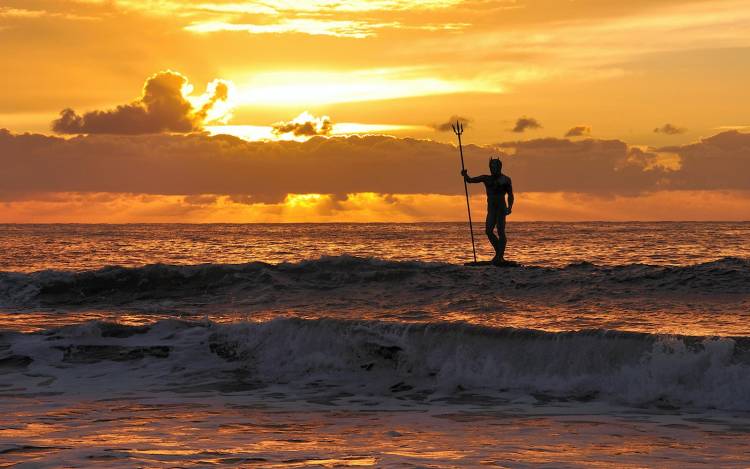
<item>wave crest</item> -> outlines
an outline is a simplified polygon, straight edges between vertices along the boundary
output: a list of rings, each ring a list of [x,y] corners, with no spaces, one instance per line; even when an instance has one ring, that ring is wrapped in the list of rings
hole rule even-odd
[[[218,304],[227,301],[263,306],[265,299],[272,304],[283,298],[308,298],[310,293],[341,290],[366,298],[378,298],[388,291],[397,290],[406,295],[418,291],[432,290],[437,295],[453,296],[462,292],[496,292],[504,294],[553,295],[572,290],[583,296],[652,295],[707,295],[748,294],[750,290],[750,260],[730,258],[690,266],[670,267],[635,264],[607,267],[584,263],[572,264],[563,268],[533,267],[468,267],[441,263],[409,262],[339,256],[291,263],[271,264],[259,262],[243,264],[166,265],[158,264],[135,268],[114,266],[92,271],[77,272],[48,270],[32,273],[0,272],[0,307],[11,308],[92,305],[101,307],[144,304],[156,300],[171,300],[188,304],[198,299]]]

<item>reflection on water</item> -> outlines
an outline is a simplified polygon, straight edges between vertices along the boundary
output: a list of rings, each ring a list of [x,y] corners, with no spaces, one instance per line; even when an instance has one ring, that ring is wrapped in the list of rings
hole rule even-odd
[[[639,467],[661,465],[680,467],[707,463],[715,467],[742,467],[750,456],[750,445],[747,441],[750,423],[746,417],[727,415],[677,415],[666,411],[659,415],[614,409],[553,407],[535,408],[519,405],[501,412],[495,409],[434,408],[429,411],[293,409],[275,410],[243,406],[236,397],[233,402],[217,403],[215,395],[199,400],[145,404],[122,401],[68,402],[5,400],[0,406],[4,418],[0,427],[0,467],[20,462],[34,462],[41,465],[103,465],[109,467],[201,467],[217,465],[271,467],[325,467],[386,466],[423,467],[557,465]]]
[[[471,248],[465,223],[424,223],[420,224],[275,224],[217,225],[0,225],[0,271],[34,271],[46,269],[88,270],[110,265],[137,266],[156,263],[177,264],[268,262],[292,262],[328,255],[350,255],[386,259],[435,261],[456,263],[470,260]],[[686,265],[710,261],[726,257],[750,257],[750,223],[510,223],[508,227],[508,257],[528,264],[556,266],[582,261],[603,265],[642,263],[662,265]],[[475,228],[479,258],[491,258],[491,249],[483,234],[483,227],[479,223]]]
[[[357,310],[350,308],[337,309],[332,308],[326,311],[300,309],[291,311],[263,310],[253,312],[202,314],[198,316],[185,314],[90,311],[60,313],[47,311],[37,311],[26,313],[0,312],[0,330],[11,330],[28,333],[92,321],[103,321],[126,325],[148,325],[164,319],[204,320],[216,323],[250,322],[262,322],[280,318],[296,317],[304,319],[332,318],[348,320],[373,320],[418,323],[427,322],[461,322],[498,328],[536,329],[553,332],[592,329],[604,329],[662,334],[745,337],[750,336],[750,303],[744,299],[730,304],[706,302],[688,305],[682,304],[649,305],[627,308],[617,304],[599,305],[599,310],[593,310],[588,307],[563,307],[546,305],[517,303],[503,311],[483,312],[471,312],[445,311],[433,306],[427,306],[421,310]]]

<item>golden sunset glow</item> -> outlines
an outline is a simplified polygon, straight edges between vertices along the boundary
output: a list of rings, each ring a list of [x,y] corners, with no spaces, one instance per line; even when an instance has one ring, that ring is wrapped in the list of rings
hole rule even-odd
[[[276,140],[307,140],[311,136],[296,136],[290,133],[280,134],[274,133],[274,127],[270,126],[215,125],[208,125],[203,128],[212,135],[231,135],[249,141]],[[390,133],[408,134],[411,131],[424,131],[426,126],[414,126],[404,125],[382,124],[337,123],[332,125],[330,135],[346,135],[367,134]]]
[[[290,223],[322,222],[379,223],[396,222],[403,223],[460,220],[465,217],[466,203],[462,196],[422,194],[399,194],[353,193],[339,197],[328,194],[288,194],[278,203],[255,202],[231,196],[206,194],[197,196],[151,196],[127,194],[100,194],[59,193],[46,195],[44,200],[25,200],[6,204],[0,215],[0,224],[22,219],[31,222],[75,223],[83,218],[92,223],[131,223],[140,222],[163,223],[263,223],[267,222]],[[554,220],[565,221],[626,221],[636,219],[647,221],[686,219],[705,221],[716,219],[741,221],[750,218],[750,209],[746,201],[750,195],[746,192],[669,192],[665,191],[638,197],[594,197],[584,194],[546,193],[520,193],[523,200],[514,219],[518,221]],[[485,195],[474,195],[471,200],[473,212],[482,214],[485,208]],[[685,207],[684,200],[695,200],[694,204]]]
[[[236,100],[238,104],[289,107],[398,99],[403,98],[471,92],[483,92],[498,93],[503,91],[499,84],[459,81],[453,81],[428,75],[429,71],[403,69],[361,70],[349,72],[330,72],[284,71],[269,73],[261,73],[238,86]]]
[[[1,66],[4,86],[0,87],[0,146],[6,168],[1,219],[23,222],[29,203],[43,205],[62,194],[112,194],[118,203],[212,194],[220,198],[244,197],[281,211],[214,206],[193,219],[245,221],[301,219],[297,211],[330,202],[337,209],[308,215],[309,219],[344,220],[365,218],[379,202],[359,214],[344,213],[361,205],[342,205],[343,194],[376,194],[379,198],[460,196],[461,187],[450,119],[465,119],[465,149],[471,173],[483,171],[489,155],[501,155],[520,192],[549,195],[549,210],[517,215],[531,219],[613,218],[618,196],[643,209],[629,216],[647,220],[667,215],[646,202],[656,197],[678,207],[700,205],[697,194],[727,201],[721,218],[742,219],[748,216],[739,203],[750,188],[737,174],[747,167],[750,60],[750,4],[740,0],[639,0],[632,2],[491,0],[254,1],[98,0],[6,0],[0,4],[0,38],[8,51]],[[43,178],[28,182],[35,167],[23,155],[34,154],[41,164],[57,165],[56,152],[72,159],[61,171],[76,166],[75,176],[63,182]],[[576,215],[554,196],[568,191],[599,201]],[[412,220],[461,217],[459,212],[435,207],[425,214],[414,207]],[[307,200],[285,194],[337,194],[333,199]],[[62,219],[86,218],[81,209],[71,209]],[[304,166],[305,178],[286,177]],[[675,211],[675,216],[693,218],[696,212]],[[133,160],[149,174],[137,174]]]

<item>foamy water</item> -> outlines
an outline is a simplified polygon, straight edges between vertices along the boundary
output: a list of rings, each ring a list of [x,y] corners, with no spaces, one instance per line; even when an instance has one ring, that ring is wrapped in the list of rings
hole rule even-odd
[[[518,267],[465,267],[471,249],[465,224],[373,225],[162,225],[104,226],[71,225],[3,226],[0,230],[0,371],[0,460],[48,465],[161,466],[252,465],[266,467],[404,466],[551,465],[687,466],[703,464],[744,467],[750,456],[746,437],[750,423],[750,223],[569,224],[511,224],[509,256],[525,264]],[[477,234],[481,256],[489,256],[484,239]]]

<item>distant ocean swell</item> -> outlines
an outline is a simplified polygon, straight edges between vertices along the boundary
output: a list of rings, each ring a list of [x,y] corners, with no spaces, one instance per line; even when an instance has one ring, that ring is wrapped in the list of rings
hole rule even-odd
[[[270,264],[259,262],[243,264],[164,265],[158,264],[132,268],[114,266],[92,271],[79,272],[50,270],[31,273],[0,272],[0,307],[9,308],[71,306],[120,306],[144,301],[167,299],[179,302],[194,299],[225,301],[228,296],[238,301],[306,295],[311,292],[322,292],[344,289],[376,297],[386,289],[395,289],[403,292],[433,290],[436,295],[449,295],[453,292],[470,290],[489,292],[536,295],[574,290],[584,296],[651,295],[717,295],[750,293],[750,260],[731,258],[687,266],[671,267],[634,264],[610,267],[579,263],[560,268],[540,267],[474,268],[451,264],[385,260],[340,256],[292,263]]]
[[[599,330],[556,333],[517,329],[497,329],[458,323],[406,323],[320,319],[281,318],[269,321],[226,324],[165,320],[146,326],[125,326],[112,323],[94,322],[28,334],[0,332],[0,395],[87,394],[110,397],[137,392],[259,392],[271,386],[285,386],[291,394],[330,392],[399,398],[421,405],[437,398],[461,393],[532,398],[542,401],[601,400],[622,405],[670,408],[687,407],[750,410],[750,338],[667,336]]]

